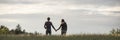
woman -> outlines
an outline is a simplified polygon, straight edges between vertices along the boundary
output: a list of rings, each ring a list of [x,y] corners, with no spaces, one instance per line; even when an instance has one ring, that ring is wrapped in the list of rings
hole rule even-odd
[[[65,21],[64,20],[64,19],[61,20],[61,24],[60,27],[56,30],[59,30],[61,27],[61,35],[66,35],[67,29],[67,25]]]

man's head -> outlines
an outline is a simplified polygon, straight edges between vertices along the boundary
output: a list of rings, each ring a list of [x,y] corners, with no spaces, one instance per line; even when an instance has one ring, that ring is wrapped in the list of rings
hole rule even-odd
[[[63,18],[61,21],[61,22],[65,22]]]
[[[48,17],[47,19],[49,22],[50,18],[50,17]]]

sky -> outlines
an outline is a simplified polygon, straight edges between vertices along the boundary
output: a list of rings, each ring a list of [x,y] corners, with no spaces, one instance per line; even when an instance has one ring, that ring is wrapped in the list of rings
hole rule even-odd
[[[36,31],[40,33],[45,34],[44,24],[46,20],[47,22],[47,17],[50,17],[51,18],[51,22],[52,22],[56,29],[60,26],[61,22],[61,19],[65,19],[66,22],[68,26],[68,29],[67,34],[82,34],[84,33],[89,34],[93,33],[91,34],[109,34],[110,30],[112,30],[114,28],[120,28],[120,0],[0,0],[0,25],[4,25],[8,27],[11,31],[11,29],[15,29],[17,24],[20,24],[22,28],[22,31],[24,28],[27,32],[31,32],[34,33]],[[60,30],[56,32],[52,29],[52,34],[60,34]]]

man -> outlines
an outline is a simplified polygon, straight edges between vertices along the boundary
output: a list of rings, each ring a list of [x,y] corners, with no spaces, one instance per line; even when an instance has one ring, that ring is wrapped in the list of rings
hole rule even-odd
[[[56,31],[56,30],[53,25],[51,21],[50,22],[50,17],[48,17],[46,23],[45,21],[44,27],[46,30],[46,35],[49,35],[47,34],[51,35],[51,25],[55,31]]]
[[[65,21],[64,20],[64,19],[61,20],[61,24],[60,27],[56,30],[59,30],[61,27],[61,35],[66,35],[67,29],[67,25]]]

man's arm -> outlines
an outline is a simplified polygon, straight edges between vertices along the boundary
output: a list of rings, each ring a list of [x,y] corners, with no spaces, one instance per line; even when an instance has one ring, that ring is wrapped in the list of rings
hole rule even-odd
[[[45,30],[46,28],[46,24],[45,26],[46,22],[44,25]]]
[[[56,31],[56,30],[52,23],[51,24],[53,29]]]

